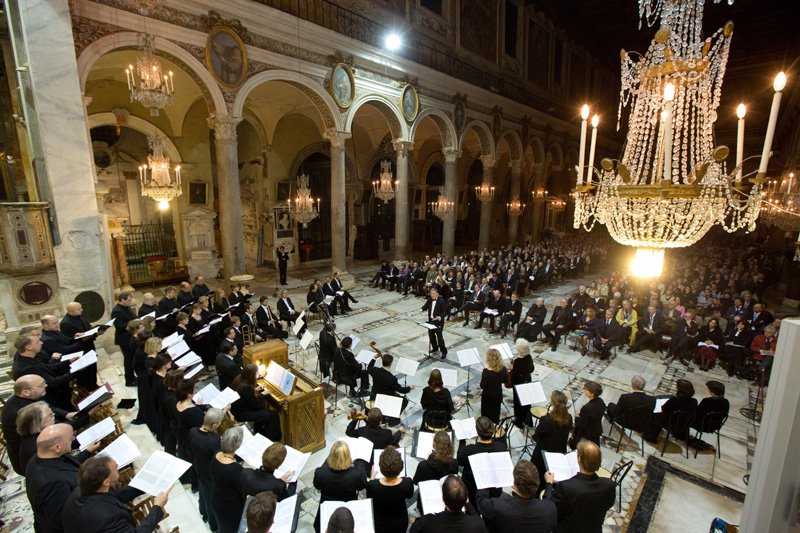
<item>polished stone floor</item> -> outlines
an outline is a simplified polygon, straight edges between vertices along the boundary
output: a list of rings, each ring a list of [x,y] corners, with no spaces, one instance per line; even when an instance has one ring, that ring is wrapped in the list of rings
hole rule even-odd
[[[756,427],[739,415],[739,409],[751,403],[755,391],[744,382],[729,378],[719,369],[708,372],[676,363],[666,366],[650,351],[628,356],[621,351],[608,362],[581,355],[563,342],[554,353],[544,344],[535,345],[535,380],[541,381],[546,394],[555,389],[564,390],[570,398],[579,395],[583,382],[592,379],[602,384],[604,401],[612,402],[629,389],[630,378],[637,373],[647,380],[646,391],[654,393],[672,393],[678,377],[693,381],[699,398],[706,396],[705,381],[712,378],[725,382],[732,413],[721,435],[722,459],[712,452],[701,453],[695,458],[693,449],[688,460],[678,443],[669,443],[662,459],[709,482],[744,492],[743,476],[747,473],[755,443]],[[424,300],[368,287],[367,282],[375,270],[374,262],[352,264],[349,271],[355,285],[350,291],[358,301],[351,314],[336,319],[339,334],[356,333],[365,347],[374,340],[378,349],[422,362],[427,346],[427,332],[417,324],[425,318],[419,310]],[[451,391],[461,408],[455,418],[475,417],[480,410],[479,366],[469,371],[458,366],[456,355],[458,349],[475,347],[481,354],[499,339],[485,330],[461,327],[462,319],[449,322],[444,334],[450,353],[446,361],[423,361],[416,375],[403,379],[413,387],[402,422],[409,431],[400,443],[410,451],[414,429],[420,426],[421,411],[417,403],[432,366],[456,369],[459,383]],[[703,496],[707,490],[696,488],[691,492],[682,492],[679,482],[665,481],[665,495],[656,505],[651,531],[706,531],[713,516],[721,516],[734,524],[738,519],[737,509],[726,502]],[[633,461],[634,466],[622,484],[621,512],[618,504],[607,514],[605,531],[622,531],[641,482],[647,456],[661,452],[646,442],[643,457],[639,438],[623,439],[620,453],[615,452],[618,434],[614,429],[610,440],[603,442],[603,467],[610,470],[622,462]],[[333,394],[327,398],[326,449],[313,454],[300,478],[298,489],[304,496],[298,531],[310,531],[317,507],[318,493],[311,485],[314,469],[324,461],[330,444],[344,433],[349,402],[340,395],[338,405],[332,405]],[[179,485],[172,492],[168,506],[169,516],[162,525],[177,526],[184,532],[208,531],[197,513],[197,496]],[[112,385],[120,397],[135,397],[135,390],[123,386],[121,355],[106,337],[100,351],[100,376]],[[130,435],[139,446],[145,459],[159,446],[144,426],[129,425],[135,412],[122,411],[122,418]],[[302,305],[310,278],[323,274],[323,268],[290,271],[290,293],[298,307]],[[523,300],[526,310],[535,296],[543,296],[549,307],[594,275],[547,288]],[[291,362],[311,376],[315,372],[316,354],[313,350],[303,351],[292,337],[289,341]],[[272,295],[275,278],[265,271],[253,281],[254,292]],[[525,443],[525,435],[515,430],[511,435],[512,457],[516,462]],[[696,516],[692,527],[672,521],[669,509],[677,505],[684,516]],[[511,392],[507,390],[502,417],[512,413]],[[408,474],[413,475],[418,460],[410,458],[407,466]],[[317,336],[321,324],[310,324],[310,330]],[[415,504],[410,501],[409,512],[413,519],[416,515]],[[575,405],[578,410],[586,399],[579,396]]]

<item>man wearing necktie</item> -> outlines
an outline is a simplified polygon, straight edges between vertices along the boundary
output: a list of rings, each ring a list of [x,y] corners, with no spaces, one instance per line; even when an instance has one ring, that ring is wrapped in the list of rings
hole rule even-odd
[[[634,344],[628,351],[628,353],[634,353],[639,351],[643,348],[648,347],[654,351],[660,351],[661,336],[664,328],[664,318],[662,314],[658,312],[656,306],[650,304],[642,322],[642,328],[637,331]]]
[[[278,300],[277,307],[281,320],[285,320],[290,324],[294,324],[300,315],[294,307],[291,298],[289,298],[287,289],[283,289],[280,294],[280,299]],[[301,337],[306,328],[305,316],[302,320],[303,322],[303,326],[298,333],[298,337]]]
[[[625,334],[620,325],[614,318],[614,313],[612,309],[607,309],[605,313],[605,318],[599,325],[593,343],[596,350],[600,352],[600,360],[606,360],[610,355],[610,350],[621,343]]]
[[[437,327],[428,331],[431,355],[440,355],[441,359],[446,359],[447,349],[443,337],[442,329],[444,324],[445,306],[444,300],[439,298],[439,294],[437,288],[431,288],[429,292],[429,298],[422,308],[422,311],[427,312],[427,323]]]

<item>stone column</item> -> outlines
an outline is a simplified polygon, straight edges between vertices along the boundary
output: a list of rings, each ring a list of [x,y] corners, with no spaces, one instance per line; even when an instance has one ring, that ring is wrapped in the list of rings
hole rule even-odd
[[[346,272],[347,268],[346,257],[347,248],[346,235],[346,194],[345,141],[352,135],[347,132],[342,132],[331,128],[325,131],[324,138],[330,142],[331,164],[331,264],[333,271]]]
[[[96,199],[93,153],[86,125],[86,114],[79,81],[68,0],[8,1],[6,6],[13,21],[10,28],[19,74],[21,105],[30,140],[30,156],[36,171],[36,182],[40,201],[49,201],[54,252],[61,301],[66,304],[80,291],[95,291],[106,300],[106,309],[110,309],[111,295],[108,262],[102,241],[102,233]],[[31,99],[35,89],[35,102]]]
[[[455,202],[453,211],[446,216],[443,222],[442,253],[443,257],[453,257],[455,245],[455,233],[457,222],[458,202],[457,179],[457,162],[461,155],[460,151],[451,148],[443,149],[445,160],[445,179],[444,192],[449,201]]]
[[[408,168],[408,152],[413,149],[413,143],[396,139],[393,143],[396,154],[396,177],[397,183],[395,197],[395,234],[394,261],[399,263],[408,260],[409,244],[409,191]]]
[[[128,267],[127,266],[127,259],[125,249],[125,233],[119,233],[113,236],[115,252],[118,263],[117,267],[120,280],[120,290],[123,292],[133,292],[134,290],[130,284]]]
[[[478,250],[481,251],[489,247],[489,243],[491,236],[492,215],[493,205],[493,200],[485,202],[481,202],[480,229]],[[492,186],[494,181],[494,168],[497,160],[490,156],[482,156],[481,159],[483,166],[483,183]]]
[[[235,275],[246,274],[245,266],[242,217],[238,163],[236,127],[242,118],[225,115],[215,114],[208,117],[208,127],[214,130],[217,178],[218,182],[220,227],[223,261],[224,279],[229,279]],[[214,273],[208,273],[212,278]]]
[[[520,201],[520,203],[527,203],[520,200],[521,175],[522,167],[522,161],[520,160],[510,161],[511,175],[511,195],[510,200],[511,202]],[[509,242],[511,244],[515,244],[518,238],[519,216],[509,216],[509,224],[508,228]]]

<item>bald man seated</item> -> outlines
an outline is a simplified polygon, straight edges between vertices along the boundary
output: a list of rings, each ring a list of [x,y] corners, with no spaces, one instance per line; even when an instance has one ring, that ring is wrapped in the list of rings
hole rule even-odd
[[[42,430],[37,440],[37,453],[28,463],[25,474],[27,495],[34,515],[34,528],[37,533],[55,533],[63,531],[62,513],[65,504],[78,482],[78,470],[81,463],[90,457],[91,453],[100,447],[96,442],[88,450],[75,456],[69,455],[73,439],[73,428],[67,424],[55,424]]]

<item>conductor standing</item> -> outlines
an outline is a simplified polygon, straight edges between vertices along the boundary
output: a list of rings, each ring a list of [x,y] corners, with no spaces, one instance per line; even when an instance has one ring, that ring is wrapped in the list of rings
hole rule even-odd
[[[277,254],[278,264],[280,276],[280,285],[287,285],[286,279],[287,271],[287,267],[289,258],[289,254],[285,251],[285,247],[281,245],[276,253]]]
[[[428,331],[431,351],[431,355],[439,355],[442,359],[446,359],[447,351],[443,337],[442,329],[444,325],[445,303],[443,299],[439,298],[439,294],[437,288],[431,288],[429,292],[429,298],[422,308],[422,312],[427,312],[427,323],[437,327]]]

